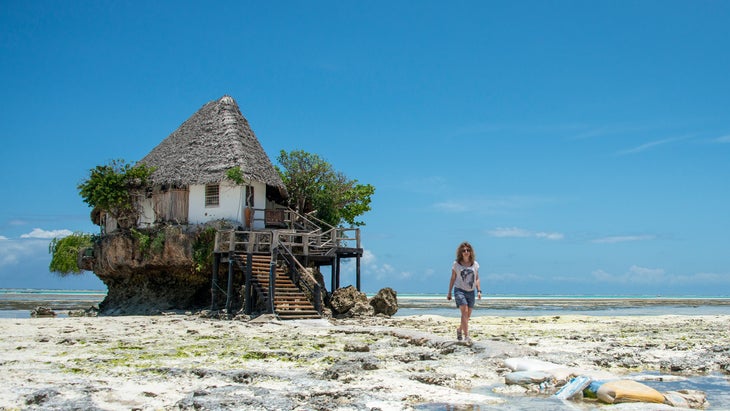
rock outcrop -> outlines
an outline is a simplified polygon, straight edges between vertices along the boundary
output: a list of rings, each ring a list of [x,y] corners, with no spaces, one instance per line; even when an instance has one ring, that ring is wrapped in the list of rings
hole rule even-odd
[[[154,231],[135,231],[119,230],[103,236],[95,245],[92,253],[84,252],[82,258],[84,264],[90,267],[93,271],[108,288],[107,296],[99,306],[101,314],[109,315],[132,314],[154,314],[169,310],[186,310],[210,306],[212,272],[210,266],[196,261],[195,252],[213,245],[210,226],[168,226]]]
[[[369,303],[374,309],[374,314],[382,314],[389,317],[394,315],[398,311],[397,292],[391,288],[387,287],[380,290],[376,295],[371,298]]]
[[[333,291],[330,301],[330,304],[333,314],[336,318],[365,317],[380,314],[390,316],[396,313],[398,309],[396,292],[389,288],[381,289],[369,302],[365,293],[359,292],[353,285]]]

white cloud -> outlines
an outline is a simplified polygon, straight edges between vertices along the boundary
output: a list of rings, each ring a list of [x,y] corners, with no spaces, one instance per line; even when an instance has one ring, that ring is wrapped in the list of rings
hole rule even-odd
[[[541,232],[537,232],[536,234],[535,232],[535,237],[540,238],[542,238],[550,240],[560,240],[564,238],[564,235],[561,233],[553,233]]]
[[[613,280],[614,276],[604,270],[598,269],[593,272],[592,275],[595,280],[601,282],[608,282]]]
[[[376,258],[374,254],[369,250],[363,250],[363,255],[361,258],[361,263],[364,265],[372,264],[375,262]]]
[[[530,236],[530,232],[526,230],[514,227],[510,228],[498,228],[488,231],[488,234],[493,237],[517,237],[521,238]]]
[[[602,270],[597,270],[592,273],[593,278],[597,281],[624,284],[664,284],[667,280],[665,274],[665,270],[660,268],[650,268],[633,265],[629,268],[627,272],[620,274],[612,274]]]
[[[576,125],[575,130],[578,134],[569,139],[578,140],[597,138],[603,138],[618,135],[634,135],[638,133],[644,133],[648,131],[655,130],[656,126],[646,125],[640,125],[642,126],[627,124],[615,124],[611,125],[598,126],[580,125]]]
[[[656,238],[654,235],[633,235],[631,236],[611,236],[599,238],[593,240],[590,242],[597,243],[612,244],[617,243],[639,241],[643,241],[652,240]]]
[[[35,239],[25,240],[12,240],[6,239],[0,242],[0,267],[19,264],[28,259],[34,260],[40,258],[46,258],[50,259],[48,251],[48,241]]]
[[[730,135],[725,135],[727,136],[718,137],[713,140],[713,142],[720,143],[730,143]]]
[[[726,285],[730,285],[730,275],[726,274],[712,273],[705,273],[703,272],[683,275],[679,274],[668,274],[663,268],[651,268],[632,265],[627,271],[621,274],[613,274],[600,269],[593,272],[592,275],[593,279],[598,282],[608,282],[616,284],[633,285],[696,285],[700,284],[705,285],[714,285],[719,284]]]
[[[55,238],[59,238],[74,234],[69,230],[65,229],[57,230],[45,230],[38,228],[34,228],[31,232],[20,236],[20,240],[11,240],[4,236],[0,236],[0,267],[5,266],[21,264],[25,261],[32,260],[46,259],[50,260],[49,249],[49,240]]]
[[[431,206],[440,211],[451,213],[464,213],[466,212],[492,215],[512,212],[516,210],[532,209],[547,204],[557,201],[553,198],[522,196],[488,197],[481,196],[472,196],[470,201],[466,202],[458,202],[450,200],[436,203]]]
[[[687,275],[677,276],[673,279],[673,283],[686,284],[695,284],[699,283],[714,284],[722,284],[720,283],[730,284],[730,275],[726,274],[712,273],[706,273],[702,272]]]
[[[21,235],[21,238],[51,239],[56,238],[60,238],[68,236],[74,233],[69,230],[65,229],[57,230],[53,230],[49,231],[38,228],[34,228],[30,233]]]
[[[657,282],[663,281],[665,277],[665,270],[660,268],[650,268],[633,265],[629,269],[627,275],[637,279],[642,282],[652,283]]]
[[[685,139],[687,137],[680,137],[676,138],[669,138],[661,140],[658,140],[646,143],[630,149],[623,150],[618,153],[620,155],[626,155],[639,153],[658,146],[670,143],[676,141]]]
[[[390,264],[386,263],[379,264],[374,253],[368,249],[364,249],[361,259],[361,274],[363,277],[374,278],[377,280],[394,279],[408,279],[414,275],[408,271],[402,271],[400,272]],[[342,269],[341,274],[355,276],[355,259],[347,259],[342,262]]]
[[[505,228],[501,227],[486,232],[489,236],[500,238],[534,238],[552,240],[561,240],[565,237],[562,233],[552,232],[537,232],[515,227],[509,227]]]

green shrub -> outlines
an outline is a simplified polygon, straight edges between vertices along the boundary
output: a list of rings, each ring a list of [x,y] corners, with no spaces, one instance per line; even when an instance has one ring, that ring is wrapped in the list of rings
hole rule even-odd
[[[83,271],[78,267],[77,260],[80,251],[87,248],[92,247],[97,237],[91,234],[77,232],[66,237],[62,238],[54,238],[49,245],[49,253],[53,255],[49,266],[49,270],[64,276],[71,274],[79,274]]]
[[[201,231],[193,245],[193,259],[196,266],[195,268],[197,272],[201,272],[208,267],[212,266],[214,244],[215,240],[215,236],[217,231],[215,227],[210,226]]]
[[[138,243],[138,248],[144,257],[149,257],[150,253],[161,254],[164,248],[165,238],[165,233],[164,229],[148,230],[143,231],[132,228],[130,231]]]

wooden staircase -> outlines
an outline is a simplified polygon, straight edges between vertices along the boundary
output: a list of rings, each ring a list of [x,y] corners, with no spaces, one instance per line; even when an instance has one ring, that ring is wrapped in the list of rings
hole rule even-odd
[[[277,267],[276,272],[274,297],[274,313],[278,318],[283,320],[296,319],[318,319],[322,317],[317,311],[304,292],[297,287],[292,281],[283,267]],[[252,286],[265,302],[269,300],[269,276],[271,259],[271,255],[261,254],[254,254],[252,257]],[[246,259],[246,255],[240,255],[236,258],[245,270]]]

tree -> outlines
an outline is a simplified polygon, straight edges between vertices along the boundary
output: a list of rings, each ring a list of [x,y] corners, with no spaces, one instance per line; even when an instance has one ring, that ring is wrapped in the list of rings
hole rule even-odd
[[[144,165],[131,165],[120,159],[111,161],[108,165],[98,166],[90,170],[90,177],[77,186],[83,201],[93,208],[97,208],[107,212],[118,221],[124,219],[136,221],[137,211],[135,201],[135,191],[139,192],[146,187],[148,178],[155,169]]]
[[[370,210],[371,197],[376,190],[371,184],[359,184],[357,180],[350,180],[343,173],[333,170],[332,166],[318,155],[299,150],[288,152],[282,150],[277,160],[280,166],[276,167],[289,193],[289,207],[302,214],[314,212],[317,218],[333,226],[339,226],[342,222],[357,226],[365,225],[363,221],[356,221],[356,218]]]
[[[70,274],[79,274],[83,271],[77,266],[77,259],[80,251],[92,246],[95,240],[95,235],[78,232],[63,238],[54,238],[49,245],[49,253],[53,254],[49,266],[49,270],[57,273],[62,276],[66,276]]]

